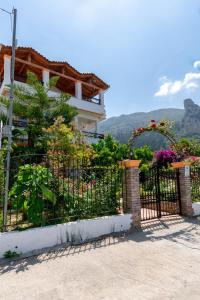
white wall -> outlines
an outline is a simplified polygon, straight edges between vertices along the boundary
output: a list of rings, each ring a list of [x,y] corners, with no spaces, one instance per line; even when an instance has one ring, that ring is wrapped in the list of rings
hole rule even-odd
[[[69,100],[69,104],[76,107],[77,108],[81,110],[87,111],[102,115],[102,119],[106,118],[105,117],[105,109],[104,105],[100,105],[87,101],[78,99],[74,97],[71,97]]]
[[[25,253],[65,243],[76,242],[83,242],[105,235],[118,232],[130,230],[131,226],[131,214],[125,214],[123,215],[109,216],[103,217],[87,220],[83,220],[75,222],[71,222],[67,223],[25,230],[26,231],[17,231],[2,233],[0,233],[0,258],[2,258],[5,252],[9,250],[18,252]]]
[[[193,214],[195,216],[199,216],[200,214],[200,202],[194,202],[193,204],[192,202]]]

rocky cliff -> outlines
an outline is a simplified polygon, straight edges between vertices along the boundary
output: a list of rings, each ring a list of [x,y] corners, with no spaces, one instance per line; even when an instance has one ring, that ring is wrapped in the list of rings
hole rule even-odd
[[[184,134],[187,136],[189,136],[200,137],[200,106],[199,106],[193,102],[194,101],[190,99],[186,99],[184,102],[184,105],[185,111],[182,123],[183,125]]]

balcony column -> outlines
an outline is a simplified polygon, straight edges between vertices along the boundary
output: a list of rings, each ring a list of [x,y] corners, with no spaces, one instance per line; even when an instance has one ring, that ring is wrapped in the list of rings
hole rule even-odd
[[[104,105],[104,91],[101,90],[99,94],[100,104],[103,105]]]
[[[49,87],[49,71],[47,69],[43,69],[42,72],[42,78],[43,84],[46,89]]]
[[[75,84],[75,97],[81,100],[82,100],[82,83],[80,81],[76,81]]]
[[[4,84],[6,85],[10,85],[11,81],[11,56],[5,55],[4,56]]]

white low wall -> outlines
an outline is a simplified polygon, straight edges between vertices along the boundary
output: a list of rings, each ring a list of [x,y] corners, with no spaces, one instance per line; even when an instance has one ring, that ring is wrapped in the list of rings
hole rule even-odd
[[[200,214],[200,202],[194,202],[193,204],[192,202],[193,214],[195,216],[199,216]]]
[[[82,220],[75,222],[71,222],[63,224],[59,224],[40,228],[28,229],[24,231],[17,231],[2,233],[0,233],[0,258],[2,258],[5,252],[9,250],[14,251],[21,253],[25,253],[65,243],[76,242],[78,243],[93,239],[107,234],[114,233],[122,231],[126,231],[130,229],[131,225],[131,214],[126,214],[122,215],[110,216],[86,220]]]

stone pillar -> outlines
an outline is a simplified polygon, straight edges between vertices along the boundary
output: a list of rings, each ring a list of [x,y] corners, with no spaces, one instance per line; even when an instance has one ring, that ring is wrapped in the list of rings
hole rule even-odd
[[[82,100],[82,83],[80,81],[76,81],[78,82],[75,82],[75,97],[81,100]]]
[[[133,228],[140,228],[141,226],[141,205],[139,187],[139,171],[138,167],[127,167],[124,169],[123,186],[123,203],[124,213],[131,213],[132,215],[132,224]]]
[[[5,55],[4,56],[4,84],[6,85],[10,85],[11,81],[11,56]]]
[[[179,176],[180,188],[181,214],[184,216],[192,216],[193,214],[192,204],[191,187],[190,168],[189,166],[186,166],[179,169]]]
[[[42,72],[42,79],[44,87],[47,88],[49,87],[49,71],[45,69],[43,69]]]

